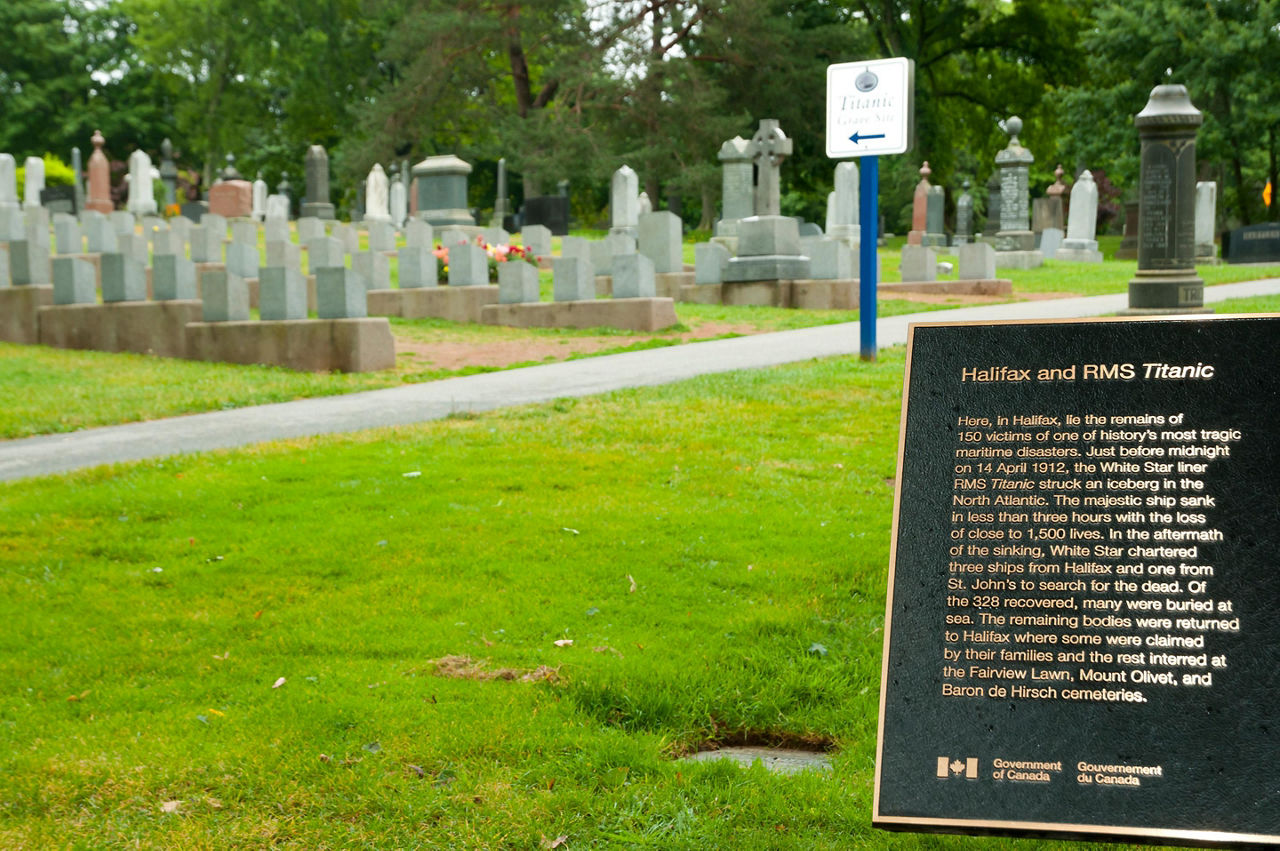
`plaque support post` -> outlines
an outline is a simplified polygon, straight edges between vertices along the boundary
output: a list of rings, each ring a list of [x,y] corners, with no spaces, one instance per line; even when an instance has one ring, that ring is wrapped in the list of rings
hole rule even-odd
[[[859,210],[861,231],[860,257],[859,305],[860,321],[860,358],[865,361],[875,361],[877,356],[876,334],[877,312],[876,300],[878,283],[877,276],[878,212],[878,156],[861,157]]]

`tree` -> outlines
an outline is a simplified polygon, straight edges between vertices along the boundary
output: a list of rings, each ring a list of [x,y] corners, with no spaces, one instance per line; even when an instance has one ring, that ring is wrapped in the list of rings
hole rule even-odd
[[[1126,0],[1101,6],[1084,44],[1089,54],[1089,84],[1072,89],[1065,100],[1070,121],[1062,144],[1080,161],[1117,164],[1107,172],[1119,183],[1136,185],[1138,140],[1130,118],[1144,106],[1153,86],[1165,83],[1185,83],[1193,102],[1206,116],[1197,138],[1197,156],[1203,173],[1223,175],[1222,205],[1245,225],[1261,216],[1261,191],[1268,178],[1276,184],[1280,118],[1280,4],[1273,0]]]

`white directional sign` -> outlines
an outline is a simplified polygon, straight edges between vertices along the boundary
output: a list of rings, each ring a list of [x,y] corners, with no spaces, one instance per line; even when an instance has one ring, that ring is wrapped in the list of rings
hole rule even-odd
[[[833,159],[905,153],[914,143],[914,62],[905,58],[888,59],[829,65],[827,71],[827,100],[826,143],[827,155]]]

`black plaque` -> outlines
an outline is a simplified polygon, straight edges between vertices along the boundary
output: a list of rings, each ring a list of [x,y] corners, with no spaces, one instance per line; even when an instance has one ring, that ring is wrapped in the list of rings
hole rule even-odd
[[[538,196],[527,198],[523,207],[522,225],[544,225],[555,235],[567,235],[569,231],[570,208],[568,196]]]
[[[51,186],[42,189],[40,193],[41,205],[51,213],[64,213],[72,215],[77,214],[75,186]]]
[[[1201,845],[1280,844],[1280,375],[1270,354],[1280,338],[1280,316],[914,325],[910,336],[890,577],[873,823],[886,829],[1107,838]]]
[[[1253,263],[1280,262],[1280,223],[1267,223],[1237,228],[1225,234],[1224,255],[1228,263]]]

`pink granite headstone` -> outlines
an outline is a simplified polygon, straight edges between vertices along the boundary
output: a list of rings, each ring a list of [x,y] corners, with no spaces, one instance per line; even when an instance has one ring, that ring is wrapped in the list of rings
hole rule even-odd
[[[908,235],[908,244],[917,245],[923,244],[923,238],[927,225],[927,217],[928,197],[931,186],[928,180],[931,170],[926,160],[919,171],[922,176],[921,180],[914,191],[911,229]]]
[[[210,188],[208,195],[209,212],[229,218],[242,218],[249,217],[253,210],[253,188],[250,182],[243,180],[224,180]]]
[[[100,131],[96,130],[91,140],[95,148],[88,161],[88,198],[85,205],[87,209],[106,214],[113,212],[114,206],[111,199],[110,176],[110,168],[108,160],[102,150],[105,140]]]

